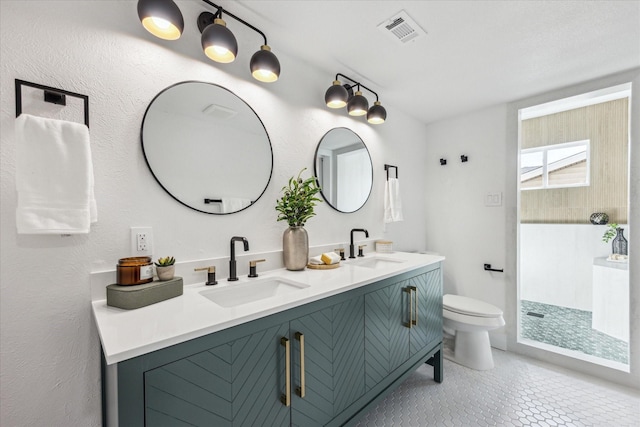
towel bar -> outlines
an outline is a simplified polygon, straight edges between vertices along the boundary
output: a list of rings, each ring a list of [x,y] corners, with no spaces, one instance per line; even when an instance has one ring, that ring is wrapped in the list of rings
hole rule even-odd
[[[387,181],[389,178],[389,169],[394,168],[395,168],[396,176],[396,180],[398,177],[398,167],[393,165],[385,164],[384,163],[384,168],[387,174]]]
[[[84,122],[87,127],[89,127],[89,100],[88,96],[72,92],[22,80],[15,79],[16,114],[17,118],[22,112],[22,86],[27,86],[43,90],[44,92],[44,101],[60,105],[66,105],[66,100],[65,96],[69,96],[82,99],[84,103]]]
[[[504,269],[495,269],[491,268],[491,264],[486,264],[485,262],[484,266],[484,270],[487,271],[500,272],[504,272]]]

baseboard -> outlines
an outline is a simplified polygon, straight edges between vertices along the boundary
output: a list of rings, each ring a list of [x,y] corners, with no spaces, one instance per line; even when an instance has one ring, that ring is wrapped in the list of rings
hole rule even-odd
[[[489,335],[491,346],[500,350],[506,351],[507,349],[507,338],[506,333],[502,332],[499,332],[489,331]]]

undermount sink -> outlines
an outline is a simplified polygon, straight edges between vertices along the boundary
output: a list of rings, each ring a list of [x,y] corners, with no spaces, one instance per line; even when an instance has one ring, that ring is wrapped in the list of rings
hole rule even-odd
[[[399,264],[404,262],[404,260],[396,259],[392,258],[372,257],[365,257],[349,261],[349,264],[360,267],[370,268],[372,269],[383,268]]]
[[[233,307],[265,299],[289,294],[300,290],[309,287],[309,285],[278,277],[271,277],[262,279],[250,279],[250,282],[238,283],[229,283],[227,286],[201,291],[200,294],[215,303],[223,307]]]

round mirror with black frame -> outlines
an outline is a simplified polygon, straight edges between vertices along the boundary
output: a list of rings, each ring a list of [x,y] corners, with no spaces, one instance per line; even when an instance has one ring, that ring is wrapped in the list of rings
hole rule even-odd
[[[337,211],[345,213],[352,213],[362,208],[369,198],[372,189],[373,179],[373,170],[371,158],[368,149],[360,137],[354,132],[348,128],[340,127],[329,130],[319,142],[315,152],[314,169],[315,176],[321,188],[321,193],[325,201]]]
[[[247,208],[257,201],[265,191],[271,179],[273,163],[273,153],[270,140],[262,121],[248,104],[229,90],[215,84],[195,81],[184,81],[168,87],[156,95],[147,108],[142,122],[141,133],[142,148],[147,165],[160,186],[177,201],[190,208],[208,214],[230,214]]]

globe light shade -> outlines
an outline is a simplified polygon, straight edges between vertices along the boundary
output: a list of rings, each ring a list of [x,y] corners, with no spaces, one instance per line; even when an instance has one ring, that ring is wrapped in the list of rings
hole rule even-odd
[[[143,27],[152,34],[162,39],[169,40],[177,40],[181,35],[184,29],[184,19],[177,5],[171,0],[139,0],[137,5],[138,15]]]
[[[368,110],[367,115],[367,121],[372,124],[380,124],[385,122],[387,115],[386,110],[379,101],[375,101],[373,106]]]
[[[267,45],[262,45],[259,51],[255,52],[250,61],[250,69],[253,77],[259,81],[264,82],[275,82],[279,78],[280,72],[280,64],[276,56],[271,51],[270,47]]]
[[[366,114],[369,108],[367,99],[362,95],[361,91],[356,91],[355,95],[348,101],[347,106],[348,114],[352,116],[362,116]]]
[[[346,88],[342,85],[340,81],[334,80],[333,84],[327,90],[325,94],[325,101],[326,105],[330,108],[341,108],[347,106],[348,96],[348,92]]]
[[[204,52],[207,57],[216,62],[223,63],[229,63],[235,60],[238,50],[237,40],[233,34],[226,26],[225,21],[220,18],[215,18],[213,24],[208,25],[202,32],[201,41]]]

